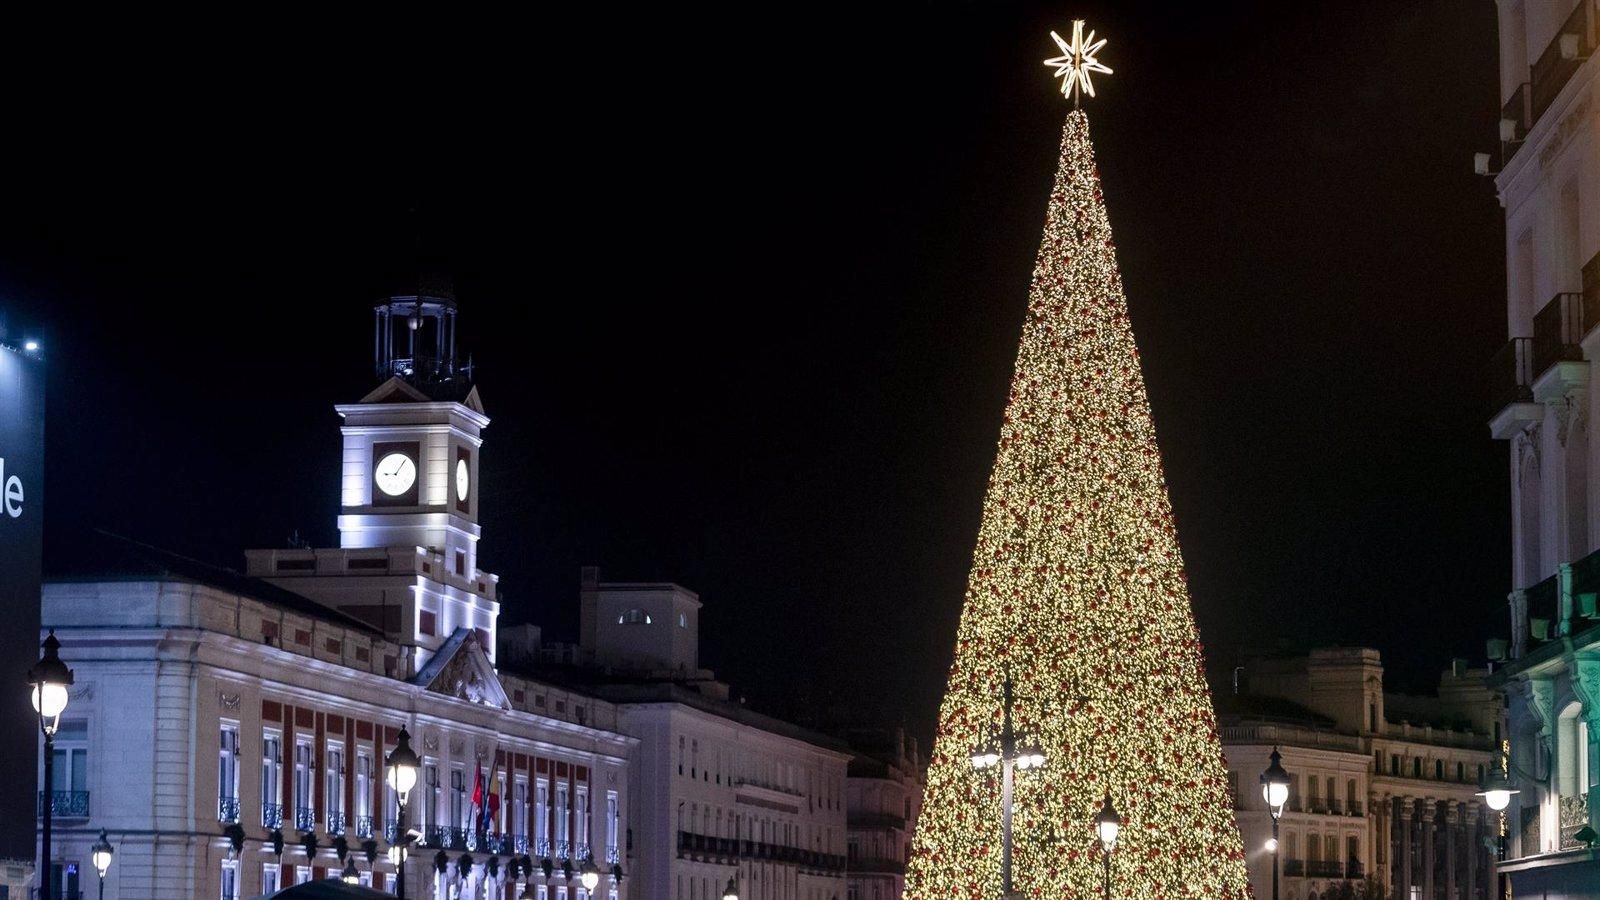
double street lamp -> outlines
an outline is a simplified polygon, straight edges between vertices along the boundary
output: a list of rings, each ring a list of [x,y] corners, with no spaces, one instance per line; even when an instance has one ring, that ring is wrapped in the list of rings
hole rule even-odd
[[[44,789],[41,803],[42,813],[40,879],[40,897],[50,897],[52,815],[54,802],[54,755],[53,740],[59,726],[59,719],[68,702],[68,687],[73,684],[73,673],[59,657],[60,644],[51,629],[42,645],[43,655],[28,673],[32,704],[38,715],[40,729],[44,737]]]
[[[1279,890],[1279,824],[1283,809],[1288,799],[1290,786],[1289,774],[1281,765],[1281,756],[1276,746],[1270,756],[1270,765],[1260,778],[1263,796],[1271,812],[1272,820],[1272,836],[1269,845],[1272,855],[1272,890],[1273,900],[1278,900]]]
[[[1007,676],[1003,689],[1003,724],[997,741],[974,749],[970,757],[973,768],[981,770],[1002,766],[1002,868],[1003,896],[1008,900],[1013,896],[1012,871],[1012,834],[1014,769],[1034,769],[1044,765],[1046,758],[1037,744],[1020,742],[1014,727],[1012,716],[1014,701],[1012,680]]]
[[[411,839],[405,824],[407,799],[409,793],[415,785],[421,761],[410,745],[408,731],[402,726],[399,731],[396,746],[386,759],[387,780],[397,797],[394,846],[397,850],[397,900],[404,900],[406,865],[409,844]]]

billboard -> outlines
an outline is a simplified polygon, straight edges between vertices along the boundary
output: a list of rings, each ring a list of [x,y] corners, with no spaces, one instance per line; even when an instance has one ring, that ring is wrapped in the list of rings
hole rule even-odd
[[[35,777],[20,774],[37,772],[38,725],[25,684],[26,671],[39,654],[40,594],[43,531],[44,367],[40,360],[17,349],[0,344],[0,723],[0,771],[16,776],[0,779],[0,856],[32,859],[37,799]]]

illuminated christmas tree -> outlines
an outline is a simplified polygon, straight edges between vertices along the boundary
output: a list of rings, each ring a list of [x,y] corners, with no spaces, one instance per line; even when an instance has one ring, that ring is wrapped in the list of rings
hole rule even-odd
[[[1103,858],[1093,822],[1108,791],[1124,823],[1110,856],[1111,895],[1140,898],[1247,898],[1249,887],[1164,476],[1084,112],[1069,113],[993,472],[990,480],[907,881],[910,900],[995,900],[1001,896],[1001,766],[976,767],[1001,730],[1004,682],[1015,682],[1015,728],[1044,758],[1043,765],[1015,773],[1013,881],[1015,890],[1031,898],[1100,898]],[[1098,44],[1076,24],[1074,38],[1052,64],[1067,80],[1064,93],[1094,93],[1088,82]]]

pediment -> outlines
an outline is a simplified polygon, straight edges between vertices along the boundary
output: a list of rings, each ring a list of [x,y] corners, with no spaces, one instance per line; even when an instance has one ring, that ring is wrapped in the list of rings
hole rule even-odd
[[[415,677],[413,683],[423,686],[430,692],[477,704],[509,711],[511,705],[503,687],[475,631],[467,628],[458,628]]]
[[[425,394],[398,376],[391,377],[361,399],[360,403],[429,402],[430,398]]]

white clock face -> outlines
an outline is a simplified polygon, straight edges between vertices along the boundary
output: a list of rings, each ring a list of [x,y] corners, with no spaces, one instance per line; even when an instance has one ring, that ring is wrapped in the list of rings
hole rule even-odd
[[[383,493],[393,497],[402,495],[409,491],[415,481],[417,472],[415,463],[407,454],[399,452],[392,452],[381,458],[376,465],[374,473],[375,484]]]
[[[465,459],[458,459],[455,474],[455,485],[458,501],[466,502],[470,488],[470,473],[468,464]]]

